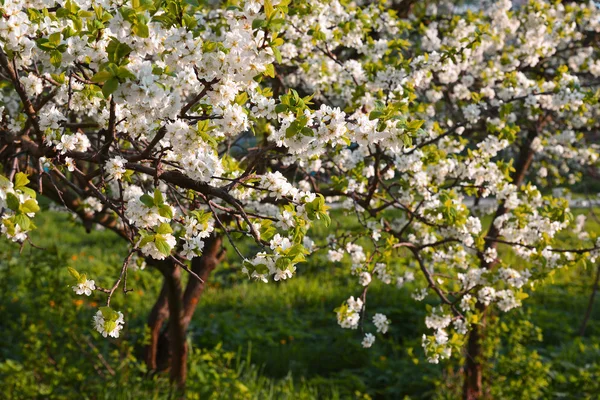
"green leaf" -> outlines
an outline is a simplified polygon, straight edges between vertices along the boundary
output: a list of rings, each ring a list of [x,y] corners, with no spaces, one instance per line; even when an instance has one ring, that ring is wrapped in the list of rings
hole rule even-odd
[[[252,28],[254,29],[258,29],[263,27],[267,25],[267,23],[265,20],[259,19],[254,19],[252,23]]]
[[[159,210],[159,215],[165,218],[173,219],[173,214],[172,209],[169,205],[163,204],[162,204],[158,206]]]
[[[369,120],[373,120],[377,119],[383,115],[383,112],[379,111],[372,111],[369,115]]]
[[[314,132],[311,128],[305,127],[301,129],[301,133],[305,136],[312,137],[314,137]]]
[[[41,38],[36,41],[37,46],[41,49],[45,51],[50,51],[55,49],[55,46],[51,44],[49,40],[45,38]]]
[[[157,233],[160,234],[169,234],[173,232],[173,230],[171,226],[167,223],[161,223],[157,229],[156,230]]]
[[[282,27],[285,22],[285,20],[281,18],[273,18],[269,20],[268,26],[270,30],[275,31],[279,31]]]
[[[78,13],[78,16],[82,18],[92,18],[94,15],[95,14],[89,11],[84,10],[80,10]]]
[[[164,203],[164,199],[162,194],[159,189],[156,188],[154,191],[154,202],[156,205],[160,205]]]
[[[64,72],[60,74],[50,74],[53,79],[59,83],[64,84],[66,81],[65,77],[65,73]]]
[[[62,59],[62,55],[60,51],[56,50],[52,50],[50,53],[50,61],[53,66],[58,67],[61,65]]]
[[[208,223],[212,216],[212,214],[204,211],[202,210],[194,210],[189,213],[199,222],[197,223],[201,224],[203,226]]]
[[[116,320],[106,320],[105,318],[104,327],[105,331],[107,332],[111,332],[116,328],[117,324],[116,325]]]
[[[149,36],[149,29],[146,23],[138,23],[133,26],[132,31],[134,34],[142,38],[148,38]]]
[[[288,105],[279,103],[281,104],[277,104],[275,108],[276,113],[282,113],[287,112],[289,108]]]
[[[21,212],[26,213],[33,213],[37,212],[41,209],[40,208],[36,201],[32,199],[28,199],[22,204],[20,208]]]
[[[131,53],[132,49],[128,45],[124,44],[113,38],[106,48],[107,53],[109,61],[118,64],[126,57]]]
[[[154,241],[155,245],[158,250],[159,251],[166,256],[168,256],[169,255],[171,251],[171,247],[170,246],[164,238],[160,235],[155,235]]]
[[[101,307],[99,308],[105,321],[105,322],[112,321],[113,323],[119,318],[118,313],[113,310],[109,307],[105,306],[106,307]],[[105,326],[109,326],[107,325],[105,324]]]
[[[242,92],[235,97],[235,103],[239,105],[244,105],[248,100],[248,95],[246,92]],[[205,121],[203,122],[207,122],[209,121]]]
[[[139,244],[139,248],[141,248],[145,246],[145,245],[154,241],[154,236],[152,235],[146,235],[142,234],[142,237]]]
[[[272,4],[270,0],[265,0],[264,3],[264,9],[266,17],[269,18],[273,15],[274,11],[273,5]]]
[[[125,67],[119,67],[117,71],[117,77],[123,79],[123,80],[128,79],[136,79],[136,76],[130,71]]]
[[[77,280],[79,280],[80,276],[80,274],[74,268],[70,267],[68,267],[68,270],[71,275],[72,276]]]
[[[150,208],[152,208],[154,205],[154,201],[153,197],[147,194],[143,194],[140,198],[140,201],[146,206]]]
[[[7,207],[13,211],[18,211],[20,203],[19,198],[12,193],[7,193]]]
[[[276,267],[281,269],[283,271],[287,269],[291,266],[291,261],[289,258],[285,257],[280,257],[282,258],[277,259],[276,263]]]
[[[114,77],[109,78],[104,84],[102,88],[102,93],[107,100],[109,96],[117,90],[119,83],[118,79]]]
[[[6,232],[10,235],[14,235],[15,233],[15,227],[13,221],[10,219],[3,219],[1,222],[1,224],[5,226]]]
[[[19,189],[27,185],[30,181],[28,178],[27,174],[26,174],[22,172],[18,172],[15,176],[15,189]]]
[[[420,128],[423,125],[424,121],[425,120],[413,120],[407,124],[407,126],[409,130],[416,130]]]
[[[183,16],[183,20],[185,27],[192,29],[196,27],[198,25],[198,21],[195,17],[188,14],[184,14]]]
[[[331,217],[326,213],[321,213],[320,216],[320,220],[321,218],[324,222],[326,227],[329,227],[331,223]]]
[[[113,75],[108,71],[101,71],[97,73],[91,78],[91,80],[92,82],[97,83],[101,83],[106,81],[112,77]]]
[[[24,214],[17,214],[15,217],[15,223],[20,226],[22,230],[29,230],[29,229],[31,225],[31,221],[29,217],[28,217]]]
[[[275,69],[273,64],[268,64],[264,73],[264,75],[274,78],[275,76]]]
[[[61,34],[60,32],[56,32],[50,35],[49,36],[49,42],[55,46],[55,47],[59,45],[61,40]]]
[[[277,63],[282,64],[282,58],[280,50],[276,47],[272,46],[271,48],[273,52],[273,54],[277,62]]]
[[[25,194],[34,199],[36,198],[36,192],[32,189],[27,187],[23,187],[19,189]]]

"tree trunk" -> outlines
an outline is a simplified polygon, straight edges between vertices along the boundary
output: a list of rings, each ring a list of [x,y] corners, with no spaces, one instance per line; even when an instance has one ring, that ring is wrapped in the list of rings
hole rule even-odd
[[[478,325],[474,325],[469,333],[466,352],[466,360],[464,368],[464,374],[463,397],[464,400],[471,400],[480,399],[482,396],[482,375],[483,371],[482,362],[483,353],[482,342],[482,327]]]
[[[182,324],[183,316],[182,288],[181,281],[181,269],[173,265],[165,276],[165,280],[167,288],[169,315],[168,329],[171,360],[170,376],[171,382],[175,384],[178,391],[183,392],[185,387],[185,382],[187,375],[187,353],[186,332]]]
[[[149,371],[154,371],[159,370],[158,362],[159,356],[159,339],[161,336],[161,329],[164,322],[169,316],[167,285],[165,279],[158,298],[151,311],[148,320],[148,326],[150,330],[150,343],[145,349],[145,360]],[[164,359],[166,357],[160,357]]]
[[[221,249],[222,241],[222,237],[217,236],[208,238],[205,242],[202,256],[192,259],[191,266],[192,271],[198,275],[202,280],[202,282],[192,277],[189,278],[183,297],[183,305],[184,307],[182,321],[183,325],[186,330],[190,322],[200,298],[205,289],[206,283],[211,272],[215,269],[219,262],[223,260],[225,256],[225,252]]]
[[[164,278],[163,287],[150,313],[148,320],[148,326],[150,330],[150,343],[145,349],[145,360],[149,371],[159,371],[170,370],[171,380],[180,392],[184,390],[187,371],[187,357],[188,351],[186,339],[186,332],[210,274],[224,257],[225,253],[221,248],[222,240],[218,235],[206,240],[203,255],[192,259],[191,268],[204,282],[200,281],[189,275],[185,291],[182,290],[181,277],[181,269],[170,260],[159,261],[153,260],[148,260],[149,264],[160,270]],[[164,323],[168,319],[167,329],[162,330]]]
[[[484,326],[483,325],[483,313],[486,309],[481,303],[477,303],[477,308],[482,314],[481,324],[473,326],[468,338],[466,353],[466,360],[464,368],[463,399],[473,400],[482,398],[483,393],[482,385],[483,369],[483,350],[482,343]],[[513,184],[518,188],[522,185],[525,179],[533,160],[535,151],[532,148],[532,144],[535,139],[540,133],[548,121],[547,116],[540,116],[534,129],[530,130],[523,142],[520,149],[519,155],[516,161],[515,170],[512,176]],[[503,201],[498,207],[489,229],[486,235],[485,243],[485,247],[497,248],[497,244],[496,240],[500,233],[494,223],[496,219],[504,215],[508,210]],[[484,260],[483,254],[481,254],[481,267],[487,269],[492,269],[496,262],[489,263]]]

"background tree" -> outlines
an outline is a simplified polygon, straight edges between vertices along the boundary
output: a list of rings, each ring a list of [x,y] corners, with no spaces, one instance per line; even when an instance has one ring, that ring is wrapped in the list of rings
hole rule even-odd
[[[465,367],[464,398],[479,398],[482,394],[482,337],[489,306],[494,303],[504,312],[518,306],[527,295],[522,289],[558,267],[595,259],[598,245],[594,237],[585,236],[578,248],[554,248],[560,231],[571,227],[580,232],[584,218],[573,219],[563,193],[546,191],[547,197],[537,188],[574,184],[597,167],[598,103],[598,31],[595,5],[531,3],[511,9],[511,2],[497,2],[488,8],[475,4],[472,8],[433,4],[414,8],[411,20],[403,20],[377,6],[337,9],[327,5],[317,6],[291,20],[283,36],[287,40],[281,54],[298,68],[285,70],[284,81],[315,93],[315,102],[339,107],[360,134],[350,139],[353,144],[324,148],[315,143],[324,139],[334,143],[335,133],[319,129],[320,137],[302,141],[281,139],[284,144],[304,156],[304,161],[290,160],[315,191],[331,196],[331,202],[340,202],[366,229],[350,236],[340,225],[329,259],[337,262],[348,252],[362,290],[338,309],[338,320],[344,328],[364,327],[366,295],[373,276],[387,284],[402,284],[417,277],[423,288],[413,294],[420,301],[431,292],[439,297],[441,306],[431,310],[425,324],[436,334],[424,337],[423,345],[432,363],[450,356],[452,349],[464,347]],[[536,266],[530,270],[498,258],[498,246],[511,247],[518,257]],[[387,318],[376,312],[372,319],[378,332],[387,332]],[[363,344],[369,348],[375,336],[366,332]],[[445,332],[452,325],[455,334]]]

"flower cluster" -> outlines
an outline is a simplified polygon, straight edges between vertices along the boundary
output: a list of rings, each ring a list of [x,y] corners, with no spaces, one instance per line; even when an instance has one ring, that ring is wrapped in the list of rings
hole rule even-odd
[[[103,307],[94,315],[93,320],[94,328],[104,337],[111,336],[109,337],[117,338],[120,336],[120,332],[123,328],[124,322],[124,317],[121,312],[117,312],[108,307]]]
[[[22,242],[26,240],[28,236],[28,232],[35,227],[31,220],[40,209],[36,197],[36,192],[27,186],[30,182],[26,174],[21,172],[17,172],[14,177],[14,182],[1,175],[0,176],[0,231],[7,238],[15,242]]]

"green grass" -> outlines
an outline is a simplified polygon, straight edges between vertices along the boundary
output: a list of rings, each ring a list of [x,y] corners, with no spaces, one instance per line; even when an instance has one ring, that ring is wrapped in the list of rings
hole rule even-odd
[[[394,322],[389,334],[368,351],[360,347],[360,332],[339,329],[332,309],[359,289],[345,271],[348,265],[331,265],[324,255],[317,255],[299,269],[296,277],[280,284],[249,283],[241,274],[232,250],[229,259],[215,271],[190,326],[190,398],[362,398],[367,394],[373,398],[455,398],[460,390],[459,358],[439,367],[425,362],[420,345],[420,336],[424,331],[425,306],[411,299],[408,291],[376,284],[369,291],[368,308],[385,313]],[[127,252],[125,243],[108,230],[87,232],[78,225],[73,225],[66,214],[47,212],[36,218],[38,228],[31,240],[44,251],[26,245],[20,256],[18,246],[0,241],[0,336],[0,390],[10,398],[165,398],[170,395],[166,376],[146,377],[141,350],[145,320],[161,284],[159,273],[149,270],[130,272],[128,286],[135,290],[125,296],[120,292],[114,296],[114,307],[125,312],[127,321],[123,337],[116,341],[102,339],[91,329],[91,318],[104,295],[97,293],[83,301],[72,293],[66,266],[74,266],[105,287],[112,285]],[[490,359],[494,380],[488,383],[498,398],[560,398],[591,398],[600,391],[600,303],[598,299],[584,339],[576,337],[590,293],[594,267],[560,270],[531,292],[522,309],[510,311],[490,334]],[[99,354],[116,373],[113,377],[99,358]],[[327,233],[320,227],[316,237],[324,237]],[[574,240],[565,236],[564,242],[572,245]],[[524,386],[532,387],[536,390],[526,393]],[[508,252],[504,257],[515,260]]]

